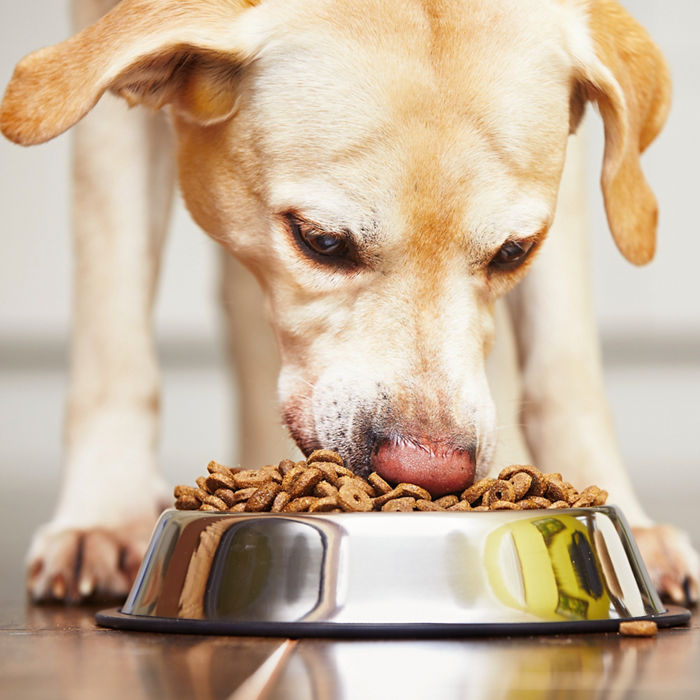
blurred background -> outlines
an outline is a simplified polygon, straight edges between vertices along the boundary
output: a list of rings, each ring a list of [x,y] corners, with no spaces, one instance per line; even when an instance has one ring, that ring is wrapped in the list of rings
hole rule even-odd
[[[697,522],[695,499],[700,492],[700,233],[697,213],[699,180],[700,48],[695,29],[700,23],[700,5],[692,0],[625,0],[622,4],[649,30],[669,60],[674,80],[674,103],[667,126],[642,161],[661,208],[657,259],[645,268],[635,269],[618,254],[608,233],[598,183],[602,149],[602,126],[597,114],[590,108],[584,126],[590,137],[589,189],[596,302],[601,329],[608,389],[623,453],[643,501],[654,517],[688,527]],[[61,469],[63,407],[66,388],[72,270],[69,200],[69,134],[45,145],[25,150],[0,139],[0,471],[5,499],[32,512],[32,521],[0,529],[2,552],[25,552],[34,526],[50,518]],[[219,249],[195,227],[178,201],[165,254],[155,319],[163,381],[162,402],[161,462],[169,482],[190,483],[211,457],[227,461],[235,452],[234,399],[224,360],[218,305]],[[63,40],[70,34],[67,1],[39,0],[31,3],[0,0],[0,84],[3,90],[18,59],[34,49]],[[5,569],[5,586],[21,586],[22,571]]]

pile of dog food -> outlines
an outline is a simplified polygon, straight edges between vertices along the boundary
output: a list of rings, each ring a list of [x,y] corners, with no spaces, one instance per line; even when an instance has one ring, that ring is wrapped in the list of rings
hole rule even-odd
[[[390,484],[375,472],[366,479],[356,475],[344,465],[341,456],[330,450],[316,450],[304,461],[283,460],[276,466],[270,465],[257,469],[231,468],[212,461],[207,465],[209,475],[196,478],[197,486],[177,485],[174,490],[176,509],[224,512],[291,512],[328,513],[384,511],[476,511],[584,507],[604,505],[608,494],[596,486],[590,486],[579,492],[558,473],[544,473],[530,465],[514,465],[503,468],[497,478],[482,479],[463,491],[433,499],[428,491],[417,485],[408,483]]]

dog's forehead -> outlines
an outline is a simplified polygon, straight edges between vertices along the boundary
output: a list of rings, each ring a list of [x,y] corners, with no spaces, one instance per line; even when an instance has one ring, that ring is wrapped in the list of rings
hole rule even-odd
[[[290,6],[256,62],[251,101],[255,112],[256,141],[272,165],[270,177],[283,186],[315,175],[329,186],[350,191],[354,199],[371,199],[374,207],[380,206],[380,198],[410,197],[418,209],[422,193],[433,199],[467,201],[469,190],[483,195],[495,181],[501,197],[526,188],[555,196],[568,126],[570,71],[554,3],[531,0],[471,0],[459,3],[391,2],[378,3],[349,2],[305,3],[302,9]]]

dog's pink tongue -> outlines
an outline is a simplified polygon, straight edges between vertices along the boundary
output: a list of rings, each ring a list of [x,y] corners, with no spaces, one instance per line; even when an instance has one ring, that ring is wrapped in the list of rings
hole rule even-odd
[[[430,446],[422,445],[417,446],[407,442],[397,443],[388,441],[381,443],[372,457],[371,467],[386,480],[392,483],[406,482],[416,484],[428,490],[433,497],[463,490],[473,483],[475,470],[474,462],[468,452],[461,450],[446,452],[434,451]]]

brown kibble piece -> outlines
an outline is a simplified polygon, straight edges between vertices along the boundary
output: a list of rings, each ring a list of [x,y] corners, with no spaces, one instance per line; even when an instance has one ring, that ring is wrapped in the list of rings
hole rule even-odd
[[[202,499],[202,505],[208,505],[213,506],[216,510],[224,512],[228,510],[228,506],[223,500],[216,496],[212,494],[208,494],[205,498]]]
[[[269,509],[278,493],[281,491],[281,487],[278,483],[272,482],[257,489],[246,502],[246,512],[262,512]]]
[[[389,493],[392,489],[391,485],[383,479],[380,475],[373,471],[368,477],[368,481],[379,495]]]
[[[213,493],[217,490],[222,488],[234,490],[237,488],[236,482],[233,476],[229,473],[215,472],[205,479],[206,489]]]
[[[343,476],[339,478],[338,487],[339,488],[346,484],[350,484],[362,489],[371,499],[377,495],[372,485],[360,477],[354,476]]]
[[[211,460],[207,466],[207,470],[210,474],[217,473],[223,473],[231,476],[231,470],[230,468],[215,461],[216,460]]]
[[[306,496],[290,500],[284,507],[282,512],[302,512],[306,511],[320,499],[310,496]]]
[[[284,477],[289,470],[295,466],[295,462],[289,459],[284,459],[279,462],[278,467],[280,474]]]
[[[245,502],[241,502],[237,503],[229,509],[229,512],[245,512],[245,508],[246,504]]]
[[[340,487],[338,495],[338,502],[343,510],[354,512],[370,512],[373,508],[373,504],[368,495],[362,489],[351,483],[346,483]]]
[[[261,470],[246,469],[239,472],[234,475],[235,484],[237,488],[259,487],[272,480],[270,475]]]
[[[495,482],[497,480],[488,478],[474,483],[474,484],[461,493],[461,499],[467,501],[470,505],[473,504],[483,496]]]
[[[518,472],[511,477],[510,482],[513,486],[515,493],[515,498],[520,499],[524,497],[530,489],[532,482],[532,476],[524,472]]]
[[[174,489],[173,493],[176,498],[186,495],[191,497],[198,498],[198,488],[186,485],[176,485]]]
[[[314,462],[332,462],[342,467],[344,466],[344,462],[341,456],[337,453],[331,450],[325,449],[320,449],[312,452],[307,459],[307,464],[311,464]]]
[[[203,503],[199,508],[200,511],[217,512],[221,512],[221,509],[207,503]]]
[[[223,501],[224,501],[229,508],[237,502],[236,500],[234,491],[229,489],[221,488],[216,490],[214,495],[218,497]]]
[[[498,476],[499,479],[508,480],[518,473],[525,473],[531,476],[532,482],[528,494],[530,496],[543,496],[546,484],[544,476],[541,471],[531,465],[511,465],[501,470]]]
[[[314,462],[313,464],[308,466],[318,469],[322,472],[324,480],[336,487],[338,486],[339,478],[337,472],[337,465],[335,463],[327,462]]]
[[[284,508],[291,500],[291,496],[286,491],[280,491],[275,497],[271,506],[270,511],[273,512],[282,512]]]
[[[206,493],[209,493],[206,482],[207,477],[202,476],[198,476],[195,481],[199,489],[200,489]]]
[[[657,635],[658,629],[657,622],[650,620],[634,620],[632,621],[621,621],[619,625],[619,633],[625,636],[648,637]]]
[[[253,486],[238,490],[234,492],[234,504],[245,501],[249,498],[256,492],[258,487]]]
[[[496,480],[486,493],[483,495],[482,500],[483,504],[489,506],[493,503],[504,501],[513,503],[515,500],[515,491],[514,487],[509,481],[503,480]]]
[[[338,489],[334,486],[326,481],[320,481],[314,488],[313,495],[321,498],[324,497],[334,497],[338,494]]]
[[[329,512],[335,510],[338,505],[338,501],[337,496],[329,496],[325,497],[319,498],[309,507],[308,512]]]
[[[282,483],[282,488],[284,491],[291,492],[292,486],[296,480],[300,476],[304,473],[306,468],[298,464],[297,464],[287,472],[284,477]]]
[[[318,469],[314,467],[310,467],[298,475],[294,480],[288,490],[292,498],[298,498],[304,496],[310,496],[313,492],[315,486],[323,479],[323,473]]]
[[[545,509],[550,507],[551,503],[548,499],[538,496],[534,496],[519,501],[518,504],[521,508],[526,510],[533,509]]]
[[[552,509],[556,509],[569,508],[570,507],[568,502],[564,500],[559,500],[551,503],[551,504],[548,508]]]
[[[443,511],[446,509],[436,503],[429,500],[423,499],[417,499],[415,504],[417,510],[425,512],[430,511]]]
[[[489,503],[489,509],[493,511],[506,510],[520,510],[522,509],[520,505],[510,501],[500,500]]]
[[[472,510],[471,506],[469,504],[466,500],[460,500],[455,504],[447,508],[448,511],[455,512],[457,511],[462,512],[466,512]]]
[[[434,503],[445,509],[457,504],[459,501],[459,497],[454,494],[449,494],[436,499],[435,499]]]
[[[415,510],[416,498],[408,497],[394,499],[387,502],[382,506],[381,510],[385,512],[411,512]]]
[[[399,492],[401,497],[405,497],[410,496],[419,499],[431,501],[431,494],[425,489],[414,484],[408,483],[399,483],[395,490]]]
[[[184,494],[179,496],[175,502],[175,508],[179,510],[199,510],[201,503],[194,495]]]

